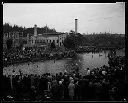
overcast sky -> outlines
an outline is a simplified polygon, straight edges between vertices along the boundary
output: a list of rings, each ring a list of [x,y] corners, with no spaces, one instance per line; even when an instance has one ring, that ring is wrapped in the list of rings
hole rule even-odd
[[[50,28],[54,28],[59,32],[68,32],[71,30],[75,30],[75,19],[78,19],[78,32],[81,33],[105,32],[120,33],[125,33],[125,3],[99,3],[91,4],[93,3],[88,4],[90,3],[4,3],[3,6],[3,23],[8,22],[13,25],[14,24],[21,26],[29,27],[33,27],[35,23],[39,27],[49,26]]]

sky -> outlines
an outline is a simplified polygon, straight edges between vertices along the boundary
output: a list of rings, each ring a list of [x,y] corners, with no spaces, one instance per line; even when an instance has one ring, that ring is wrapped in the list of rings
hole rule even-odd
[[[78,32],[81,33],[97,33],[101,32],[120,33],[125,33],[125,3],[123,2],[119,2],[121,3],[4,3],[3,6],[3,23],[9,23],[13,25],[15,24],[21,26],[28,28],[26,27],[32,27],[36,24],[39,27],[43,27],[47,25],[47,26],[51,28],[55,28],[57,32],[68,32],[71,30],[75,31],[75,19],[78,19]]]

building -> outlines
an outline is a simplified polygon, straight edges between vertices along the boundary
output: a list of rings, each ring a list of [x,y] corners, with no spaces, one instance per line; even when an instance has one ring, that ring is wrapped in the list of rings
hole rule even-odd
[[[55,45],[56,46],[63,46],[63,43],[65,39],[68,34],[69,33],[47,33],[37,34],[37,25],[34,25],[34,33],[32,34],[21,32],[14,32],[4,33],[3,40],[3,48],[7,48],[6,42],[8,41],[6,40],[10,40],[8,39],[12,40],[12,46],[15,47],[20,46],[18,45],[23,44],[24,47],[30,47],[37,46],[37,47],[49,45],[53,42]]]
[[[35,46],[44,45],[49,45],[53,42],[56,46],[62,46],[65,39],[67,35],[68,34],[60,33],[42,33],[44,34],[39,34],[36,36],[32,36],[31,39],[31,43],[30,44],[34,46],[35,44]]]
[[[55,34],[49,33],[44,33],[44,34],[46,37],[46,43],[49,44],[53,42],[55,45],[60,47],[61,46],[62,46],[65,39],[67,35],[68,34],[62,33],[53,33]]]
[[[25,37],[23,37],[23,32],[11,32],[7,33],[4,33],[3,36],[3,48],[7,48],[6,42],[9,40],[13,41],[12,42],[12,47],[16,47],[20,45],[21,42],[27,43],[26,39],[27,41],[27,38]]]
[[[28,43],[34,46],[49,45],[52,43],[56,44],[55,45],[60,47],[61,46],[62,46],[64,41],[68,34],[66,33],[47,33],[37,34],[37,25],[35,25],[34,28],[34,34],[35,35],[31,36],[31,41],[30,39],[31,43]]]

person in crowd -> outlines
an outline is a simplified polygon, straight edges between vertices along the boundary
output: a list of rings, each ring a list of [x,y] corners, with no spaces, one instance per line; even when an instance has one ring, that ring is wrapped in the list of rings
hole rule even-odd
[[[80,100],[80,90],[79,81],[76,81],[75,86],[75,91],[74,94],[75,92],[74,98],[75,96],[75,100]]]
[[[59,86],[57,80],[55,78],[52,82],[52,84],[51,91],[53,96],[53,100],[58,100],[58,90]]]
[[[72,101],[74,98],[74,91],[75,89],[74,80],[71,80],[68,87],[69,91],[69,96]]]
[[[95,95],[95,91],[94,80],[92,80],[89,82],[88,93],[88,100],[91,101],[96,100],[94,99]]]
[[[33,101],[37,100],[36,99],[37,93],[36,95],[37,92],[35,86],[32,86],[31,89],[31,100]]]
[[[48,81],[48,91],[52,90],[51,89],[51,81]]]
[[[69,98],[69,97],[68,93],[69,95],[68,91],[69,79],[67,72],[66,74],[65,72],[63,77],[64,79],[63,83],[64,87],[64,100],[68,100]]]
[[[58,92],[59,100],[63,100],[64,98],[64,88],[63,81],[59,81],[58,90]]]
[[[116,101],[117,97],[117,87],[113,85],[112,85],[110,90],[109,91],[109,100],[112,101]]]
[[[101,100],[104,101],[108,101],[109,99],[109,94],[110,84],[109,80],[108,80],[104,78],[104,80],[103,78],[101,82],[102,84],[102,89],[101,93],[102,91]]]
[[[98,79],[97,78],[94,84],[95,88],[95,100],[97,101],[101,101],[102,91],[101,93],[102,87],[102,85]]]
[[[87,67],[86,77],[89,78],[91,73],[90,69],[88,68]]]

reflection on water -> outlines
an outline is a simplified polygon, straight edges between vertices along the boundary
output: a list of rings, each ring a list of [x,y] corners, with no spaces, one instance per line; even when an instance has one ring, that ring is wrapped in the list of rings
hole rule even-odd
[[[19,75],[19,71],[20,69],[23,74],[36,74],[40,75],[44,73],[50,73],[55,74],[61,72],[66,72],[64,71],[70,72],[74,71],[75,68],[79,68],[79,72],[81,75],[85,75],[86,73],[86,68],[94,69],[92,68],[96,67],[100,67],[104,65],[107,65],[108,67],[108,58],[107,56],[109,51],[102,51],[104,52],[96,53],[87,53],[77,54],[77,56],[73,58],[69,58],[61,60],[59,60],[53,61],[55,60],[44,61],[29,63],[28,63],[17,65],[6,67],[3,68],[3,75],[13,75],[11,74],[17,75],[15,74]]]
[[[78,54],[77,57],[71,60],[66,62],[67,65],[71,65],[71,62],[74,66],[76,63],[78,68],[79,66],[79,72],[81,75],[85,75],[86,73],[86,69],[88,68],[92,69],[96,67],[100,67],[104,65],[107,65],[108,67],[108,59],[107,54],[108,56],[108,51],[104,52],[105,51],[98,53],[88,53]]]

